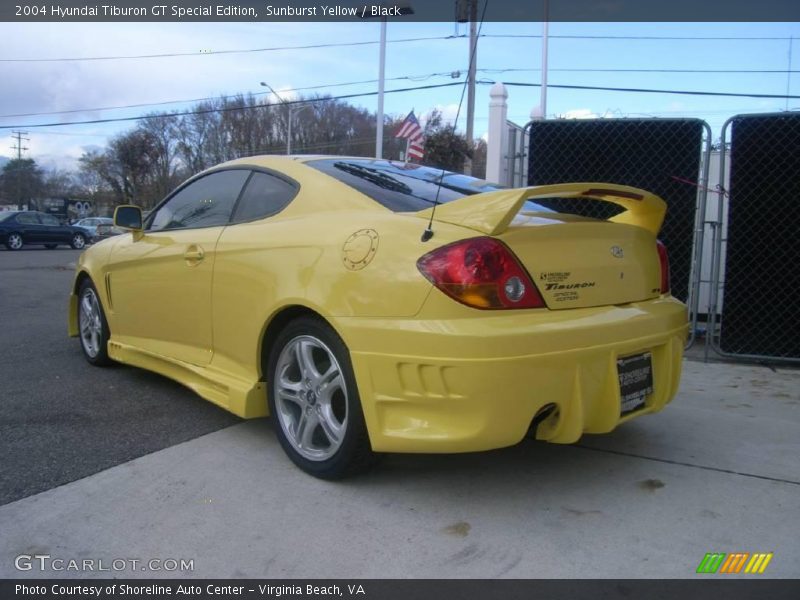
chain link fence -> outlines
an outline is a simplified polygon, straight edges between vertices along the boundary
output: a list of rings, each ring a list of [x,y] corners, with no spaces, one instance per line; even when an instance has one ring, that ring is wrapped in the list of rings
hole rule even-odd
[[[800,119],[800,113],[777,113],[754,115],[738,115],[728,120],[722,129],[719,176],[720,199],[716,216],[709,224],[713,231],[713,253],[709,309],[708,338],[713,349],[722,355],[747,359],[800,363],[800,319],[797,315],[797,292],[800,287]]]
[[[734,116],[724,124],[720,143],[712,148],[710,127],[699,119],[617,119],[532,121],[523,127],[507,122],[508,141],[502,171],[505,184],[516,187],[578,181],[614,182],[647,189],[664,198],[669,207],[660,236],[670,251],[672,293],[689,305],[692,325],[689,346],[698,334],[705,334],[706,358],[710,350],[729,358],[800,364],[800,320],[796,316],[794,295],[800,284],[800,112]],[[606,220],[622,210],[615,204],[599,202],[587,203],[572,199],[553,199],[546,202],[552,209]]]
[[[668,205],[667,215],[659,237],[668,248],[670,257],[672,294],[689,305],[692,322],[689,344],[693,343],[697,326],[697,302],[700,279],[700,253],[703,246],[702,240],[711,135],[709,125],[700,119],[595,119],[586,120],[532,121],[523,130],[529,132],[527,185],[541,185],[564,182],[610,182],[642,188],[659,195]],[[603,202],[588,203],[573,199],[554,199],[546,201],[552,209],[606,220],[623,210],[615,204]]]

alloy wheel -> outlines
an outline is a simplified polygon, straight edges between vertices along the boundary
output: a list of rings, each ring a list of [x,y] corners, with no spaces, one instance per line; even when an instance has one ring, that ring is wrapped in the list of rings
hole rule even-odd
[[[86,354],[92,358],[96,357],[100,351],[100,345],[102,337],[102,322],[100,309],[98,300],[94,290],[90,288],[86,288],[81,297],[79,308],[79,319],[80,337],[82,345]]]
[[[340,447],[345,437],[348,423],[348,403],[346,382],[339,363],[331,350],[318,338],[308,335],[301,335],[290,340],[279,355],[275,371],[274,394],[278,420],[287,440],[300,455],[312,461],[323,461],[332,457]]]

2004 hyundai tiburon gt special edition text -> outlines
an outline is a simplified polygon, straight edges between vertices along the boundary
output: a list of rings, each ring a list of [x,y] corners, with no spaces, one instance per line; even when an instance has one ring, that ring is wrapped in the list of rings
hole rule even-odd
[[[645,190],[605,183],[572,183],[509,190],[471,177],[417,165],[362,158],[259,156],[223,163],[188,180],[144,218],[138,206],[117,207],[115,223],[131,232],[95,244],[79,258],[69,309],[69,333],[78,337],[87,360],[95,366],[117,361],[162,373],[242,418],[270,415],[282,447],[298,466],[317,477],[338,478],[367,469],[382,452],[470,452],[515,445],[531,432],[542,441],[573,443],[585,432],[604,433],[631,419],[661,410],[677,391],[687,327],[686,307],[670,295],[667,253],[657,238],[667,208],[663,200]],[[606,221],[558,212],[545,206],[554,198],[618,205],[620,212]]]

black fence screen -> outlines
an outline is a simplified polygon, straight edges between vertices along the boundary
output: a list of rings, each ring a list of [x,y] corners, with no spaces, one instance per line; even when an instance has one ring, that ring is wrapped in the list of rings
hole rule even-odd
[[[781,113],[772,115],[739,116],[731,120],[730,173],[726,253],[719,338],[720,349],[725,353],[800,359],[800,320],[797,295],[800,288],[800,114]]]
[[[705,123],[697,119],[598,119],[590,120],[535,121],[530,124],[528,185],[540,185],[564,182],[606,182],[634,186],[653,192],[665,200],[668,206],[665,222],[659,237],[668,248],[671,267],[671,286],[673,295],[687,302],[691,285],[692,259],[698,191],[696,185],[699,179]],[[617,207],[592,203],[578,203],[561,199],[555,209],[602,218],[612,215]]]

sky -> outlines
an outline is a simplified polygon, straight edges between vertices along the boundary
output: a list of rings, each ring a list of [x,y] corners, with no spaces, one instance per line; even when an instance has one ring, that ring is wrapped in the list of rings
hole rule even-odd
[[[188,110],[193,102],[115,109],[105,108],[266,91],[258,82],[265,81],[288,98],[298,93],[354,94],[377,90],[378,45],[366,45],[218,54],[212,52],[379,40],[379,23],[296,23],[0,23],[0,127],[15,126],[29,132],[25,157],[33,158],[46,168],[72,169],[83,152],[103,147],[111,137],[134,126],[134,122],[68,125],[71,121],[132,117],[156,110]],[[800,96],[800,23],[549,23],[549,84],[645,88],[787,95]],[[800,99],[765,99],[559,89],[550,87],[547,96],[547,118],[636,117],[698,117],[708,121],[716,139],[725,120],[734,114],[800,109]],[[469,58],[467,38],[467,26],[450,23],[408,23],[389,21],[386,63],[386,90],[464,80]],[[535,83],[541,82],[542,23],[484,23],[477,56],[478,80]],[[421,117],[438,107],[450,120],[455,116],[462,89],[456,86],[385,95],[385,113],[403,116],[412,109]],[[536,87],[509,87],[509,119],[523,126],[541,100]],[[477,85],[474,136],[486,137],[490,85]],[[29,60],[123,56],[190,52],[190,56],[104,60]],[[0,129],[0,156],[13,157],[11,129]],[[376,96],[348,100],[353,104],[376,110]],[[705,71],[688,73],[626,71],[643,69]],[[465,129],[466,100],[457,127]],[[312,85],[320,88],[303,92],[291,91]],[[30,127],[41,123],[60,123],[42,128]],[[441,39],[392,41],[420,37]]]

